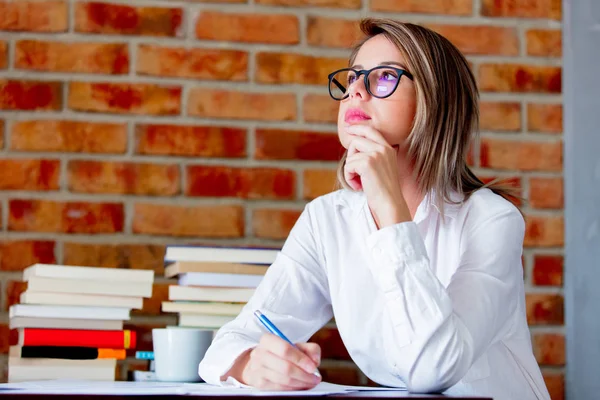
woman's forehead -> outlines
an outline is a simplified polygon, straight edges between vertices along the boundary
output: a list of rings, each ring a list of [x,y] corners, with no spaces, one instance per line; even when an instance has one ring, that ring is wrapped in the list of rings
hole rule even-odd
[[[388,39],[383,35],[379,34],[369,39],[361,46],[356,55],[356,56],[352,66],[366,69],[371,68],[385,62],[396,62],[402,65],[406,65],[406,61],[397,47]]]

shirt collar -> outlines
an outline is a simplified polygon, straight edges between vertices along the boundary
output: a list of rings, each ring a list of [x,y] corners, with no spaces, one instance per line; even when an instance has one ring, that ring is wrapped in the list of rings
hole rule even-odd
[[[336,197],[335,204],[344,207],[348,207],[356,213],[367,207],[367,199],[363,192],[358,192],[347,189],[341,189]],[[442,213],[440,208],[436,203],[439,197],[433,188],[424,197],[418,207],[413,220],[416,223],[423,221],[433,212],[438,213],[441,218]],[[456,192],[452,191],[449,196],[452,202],[444,201],[443,206],[444,217],[455,219],[463,204],[458,201],[463,197]]]

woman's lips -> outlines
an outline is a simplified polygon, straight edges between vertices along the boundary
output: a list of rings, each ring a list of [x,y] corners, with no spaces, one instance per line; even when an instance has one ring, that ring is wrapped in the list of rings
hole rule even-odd
[[[368,114],[367,114],[363,111],[359,109],[353,108],[355,109],[349,109],[345,114],[345,122],[348,123],[360,122],[371,119]]]

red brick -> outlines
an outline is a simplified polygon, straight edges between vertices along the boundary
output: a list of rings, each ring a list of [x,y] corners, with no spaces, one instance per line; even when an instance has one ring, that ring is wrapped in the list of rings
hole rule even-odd
[[[9,340],[10,336],[10,330],[8,324],[3,323],[1,324],[0,325],[0,353],[3,354],[7,354],[9,350],[10,342]]]
[[[333,123],[337,122],[339,107],[339,102],[332,99],[329,95],[309,94],[304,96],[303,103],[303,117],[306,122]]]
[[[312,46],[326,47],[343,48],[348,49],[360,39],[362,35],[360,30],[358,21],[354,20],[313,16],[309,15],[307,18],[307,30],[306,32],[308,44]]]
[[[210,40],[244,42],[249,43],[290,44],[299,44],[299,24],[297,16],[280,14],[275,15],[265,14],[252,14],[226,13],[215,11],[202,11],[196,21],[195,32],[198,39]],[[222,28],[227,26],[227,30]]]
[[[111,268],[142,269],[150,269],[162,275],[164,268],[163,260],[164,262],[165,245],[143,244],[108,244],[86,243],[76,243],[68,242],[63,244],[63,261],[64,265],[93,266]]]
[[[283,239],[287,238],[291,230],[299,217],[301,212],[297,210],[258,209],[253,211],[252,218],[252,231],[254,236],[259,238],[274,239]]]
[[[483,138],[481,142],[480,161],[482,167],[501,169],[507,169],[527,171],[558,171],[562,170],[562,142],[544,142],[516,141],[487,138]]]
[[[275,168],[262,168],[211,166],[187,166],[187,186],[185,192],[187,196],[236,197],[250,199],[293,199],[295,195],[295,171]]]
[[[559,255],[552,255],[536,254],[534,257],[533,264],[532,283],[537,286],[563,286],[563,262],[564,264],[563,256]]]
[[[430,0],[426,1],[418,0],[371,0],[370,4],[373,11],[386,11],[408,13],[438,14],[445,15],[466,15],[470,16],[472,13],[472,0]]]
[[[56,41],[21,40],[16,42],[15,49],[15,67],[19,69],[56,72],[92,73],[111,74],[126,74],[129,70],[129,57],[127,45],[122,43],[60,42]]]
[[[310,160],[319,160],[330,161],[339,160],[344,151],[339,141],[337,134],[333,133],[302,131],[275,129],[258,129],[256,132],[256,138],[255,159],[262,159],[289,160],[291,159]]]
[[[327,75],[333,71],[347,66],[347,58],[321,57],[306,55],[287,53],[260,52],[256,55],[257,70],[255,78],[257,82],[264,83],[282,83],[321,84],[327,81]]]
[[[158,204],[147,204],[139,203],[134,206],[133,232],[143,234],[178,236],[192,236],[224,238],[244,237],[244,210],[241,206],[229,205],[201,206],[189,206]]]
[[[58,32],[66,32],[68,28],[68,6],[66,1],[14,0],[16,1],[0,1],[0,30],[15,31]]]
[[[339,331],[335,328],[324,327],[320,329],[310,338],[309,342],[316,342],[321,348],[321,359],[351,360],[348,352],[340,336]]]
[[[526,32],[527,54],[532,56],[553,57],[562,57],[562,34],[561,30],[531,29]]]
[[[527,109],[528,131],[547,133],[561,133],[563,130],[563,108],[561,104],[528,104]]]
[[[206,157],[237,158],[246,157],[246,139],[247,133],[246,129],[214,126],[170,125],[152,125],[142,124],[136,126],[136,154],[193,156]]]
[[[524,246],[529,247],[537,246],[538,247],[549,247],[564,246],[564,222],[563,217],[559,216],[546,217],[530,215],[526,217],[526,229],[524,242]]]
[[[255,4],[268,5],[275,5],[297,7],[317,7],[340,8],[347,8],[356,9],[360,8],[361,4],[361,0],[255,0]]]
[[[71,161],[68,165],[68,172],[69,190],[74,192],[95,193],[104,193],[171,196],[180,193],[180,179],[179,166],[175,164],[161,164],[118,162],[84,161]]]
[[[562,87],[562,83],[561,68],[552,66],[541,66],[517,64],[484,64],[479,67],[479,78],[480,90],[484,91],[501,92],[528,92],[551,93],[561,93]]]
[[[7,68],[8,64],[8,43],[5,41],[0,41],[0,69],[4,69]]]
[[[141,75],[150,75],[214,80],[247,81],[248,53],[244,51],[220,49],[189,49],[182,47],[165,47],[146,44],[138,46],[137,61],[137,73]]]
[[[488,26],[490,25],[450,25],[426,24],[425,26],[437,32],[448,39],[462,52],[467,55],[486,55],[490,54],[499,55],[510,55],[514,56],[519,54],[519,43],[517,30],[515,28]]]
[[[296,97],[294,93],[264,93],[233,91],[217,89],[195,88],[190,91],[187,113],[192,116],[237,119],[245,119],[269,121],[287,121],[296,119]]]
[[[59,189],[60,160],[22,159],[6,159],[0,161],[0,168],[3,172],[0,176],[0,190],[27,190],[34,191],[55,190]]]
[[[562,295],[558,294],[527,293],[526,296],[526,301],[527,317],[529,325],[563,325],[564,321],[564,301]]]
[[[538,334],[533,336],[533,348],[536,359],[539,364],[542,365],[563,366],[565,363],[565,337],[561,334]]]
[[[143,308],[140,310],[132,310],[131,313],[133,315],[161,315],[161,306],[163,301],[168,301],[168,286],[175,284],[172,282],[165,283],[161,282],[154,282],[153,287],[152,294],[150,298],[144,298],[143,303]]]
[[[4,148],[4,144],[5,138],[4,140],[5,132],[5,124],[4,120],[0,120],[0,149],[2,149]]]
[[[497,17],[537,18],[560,20],[562,16],[561,4],[561,0],[482,0],[481,11],[482,16]]]
[[[175,115],[180,113],[181,101],[181,88],[177,86],[161,86],[152,84],[102,83],[78,82],[70,82],[69,87],[69,93],[68,104],[71,109],[83,111],[106,112],[122,114],[126,113],[135,114]]]
[[[520,103],[514,102],[480,102],[480,128],[483,130],[495,131],[493,130],[508,131],[519,131],[521,128],[521,108]]]
[[[337,176],[336,170],[305,170],[303,176],[303,199],[311,200],[317,197],[331,192],[336,190]]]
[[[529,199],[530,205],[536,208],[548,208],[561,209],[564,207],[563,180],[562,178],[557,178],[531,177],[529,181]]]
[[[85,33],[119,34],[126,35],[140,35],[162,37],[182,36],[183,11],[179,8],[145,7],[138,7],[98,2],[82,2],[75,5],[75,31]]]
[[[124,209],[121,203],[100,203],[70,202],[62,202],[46,200],[19,200],[15,199],[9,201],[9,211],[8,230],[15,231],[50,232],[63,233],[109,233],[122,232],[124,224]]]
[[[6,285],[6,300],[5,304],[4,311],[8,311],[9,307],[16,304],[19,304],[20,300],[20,295],[26,290],[27,286],[27,282],[17,281],[8,281]]]
[[[58,120],[35,120],[31,121],[16,121],[12,123],[11,142],[11,150],[26,151],[84,152],[91,153],[124,153],[127,148],[127,125],[123,123],[110,123]]]
[[[543,374],[544,380],[550,395],[551,400],[564,400],[565,396],[564,375],[560,373],[552,372],[547,372]]]
[[[0,109],[7,110],[60,110],[62,107],[62,83],[58,82],[46,81],[18,80],[0,80]]]
[[[29,266],[36,263],[47,263],[51,264],[56,263],[55,248],[55,243],[51,241],[23,240],[13,240],[0,242],[0,269],[4,271],[20,271]]]

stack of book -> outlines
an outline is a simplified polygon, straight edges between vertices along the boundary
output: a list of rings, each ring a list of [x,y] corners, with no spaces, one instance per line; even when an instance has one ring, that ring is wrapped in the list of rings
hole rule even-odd
[[[122,329],[124,321],[129,320],[131,309],[142,309],[143,299],[151,297],[155,273],[150,270],[132,270],[47,264],[34,264],[23,271],[23,279],[26,283],[26,289],[21,295],[19,303],[9,307],[10,344],[8,366],[8,382],[17,382],[26,380],[71,379],[101,380],[114,381],[116,377],[117,360],[126,358],[126,350],[136,348],[136,331]]]
[[[165,278],[177,278],[177,285],[169,285],[168,300],[162,303],[162,312],[178,313],[178,326],[202,328],[215,331],[236,317],[251,297],[269,267],[275,259],[279,250],[273,249],[253,248],[186,246],[167,246],[165,254]]]

